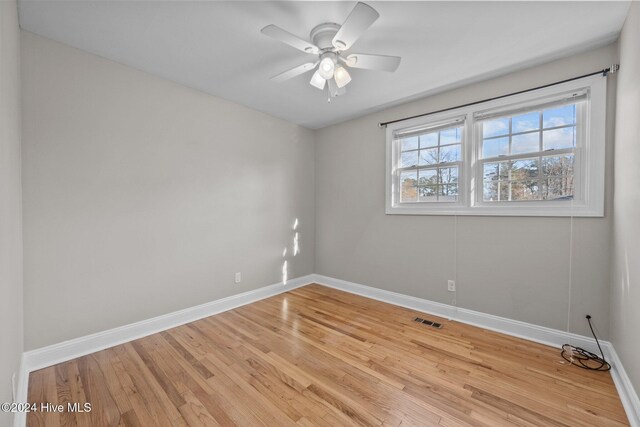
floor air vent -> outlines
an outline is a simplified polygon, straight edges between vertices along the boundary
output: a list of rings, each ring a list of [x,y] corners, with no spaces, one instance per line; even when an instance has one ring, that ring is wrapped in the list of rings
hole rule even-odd
[[[416,322],[420,323],[436,328],[440,329],[442,328],[442,324],[428,320],[417,317],[413,320]]]

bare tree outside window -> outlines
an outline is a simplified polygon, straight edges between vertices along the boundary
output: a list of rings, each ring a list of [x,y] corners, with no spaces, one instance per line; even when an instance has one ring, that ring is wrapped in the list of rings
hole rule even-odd
[[[413,202],[455,202],[458,198],[458,184],[459,168],[462,158],[463,127],[458,124],[436,130],[426,130],[422,133],[401,139],[400,168],[400,199],[402,203]]]

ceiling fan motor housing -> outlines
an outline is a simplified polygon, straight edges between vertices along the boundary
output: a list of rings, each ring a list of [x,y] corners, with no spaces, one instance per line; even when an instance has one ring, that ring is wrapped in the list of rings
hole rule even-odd
[[[340,28],[340,25],[335,23],[322,23],[313,28],[310,33],[310,38],[313,44],[317,46],[322,50],[328,51],[331,50],[336,50],[332,42],[336,34]]]

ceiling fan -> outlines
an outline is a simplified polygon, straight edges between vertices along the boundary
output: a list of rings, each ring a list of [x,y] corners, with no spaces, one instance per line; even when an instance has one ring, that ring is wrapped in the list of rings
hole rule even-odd
[[[300,65],[277,75],[270,79],[276,82],[282,82],[315,69],[314,73],[310,81],[311,85],[321,90],[328,86],[329,100],[346,92],[345,86],[351,81],[351,77],[345,67],[392,72],[398,68],[401,58],[396,56],[391,56],[355,53],[345,54],[361,36],[379,17],[378,12],[370,6],[359,1],[342,25],[331,23],[322,23],[313,28],[310,33],[310,43],[274,25],[268,25],[261,30],[262,33],[306,53],[317,55],[317,60]]]

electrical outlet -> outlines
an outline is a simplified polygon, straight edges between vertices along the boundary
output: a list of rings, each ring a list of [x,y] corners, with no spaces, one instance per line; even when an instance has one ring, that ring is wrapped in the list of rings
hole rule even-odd
[[[448,291],[453,292],[457,291],[456,290],[455,280],[448,280]]]
[[[235,275],[235,282],[236,284],[241,282],[241,272],[236,272]]]

